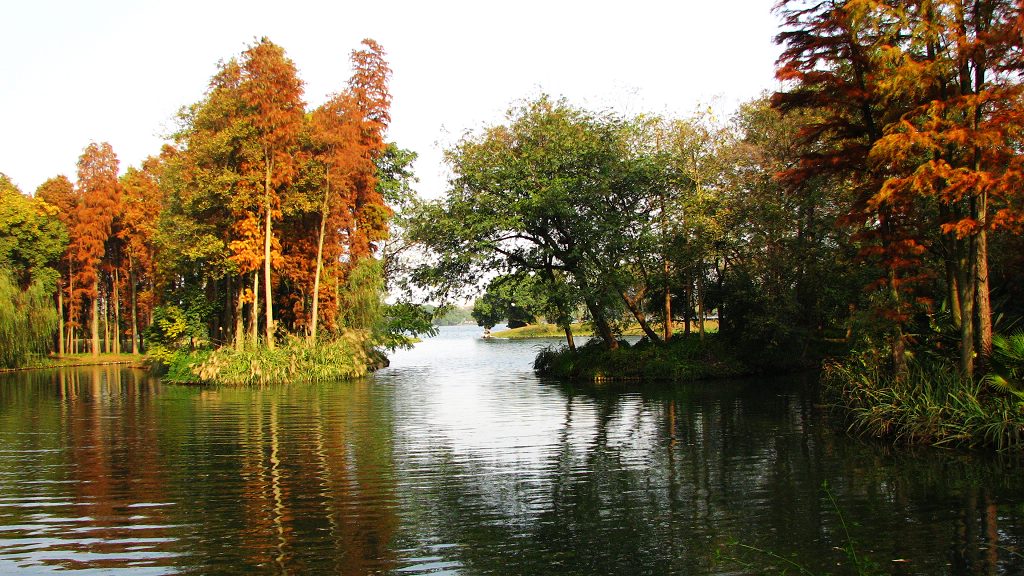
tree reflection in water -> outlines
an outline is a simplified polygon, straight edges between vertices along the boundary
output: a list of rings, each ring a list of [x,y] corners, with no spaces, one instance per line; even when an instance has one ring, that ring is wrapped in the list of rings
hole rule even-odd
[[[883,574],[1013,574],[1023,565],[1024,489],[1019,460],[937,451],[895,451],[845,437],[798,382],[709,383],[625,389],[585,387],[538,381],[528,369],[536,344],[441,339],[397,358],[393,367],[364,382],[241,389],[170,387],[135,371],[109,367],[0,375],[0,573],[94,569],[115,573],[189,573],[710,574],[763,573],[784,567],[770,554],[753,552],[747,545],[796,562],[814,573],[853,574],[857,571],[842,550],[853,540],[859,558],[869,558]]]

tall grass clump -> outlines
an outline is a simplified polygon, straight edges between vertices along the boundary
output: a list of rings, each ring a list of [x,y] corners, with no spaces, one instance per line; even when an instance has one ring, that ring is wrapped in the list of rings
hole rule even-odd
[[[49,294],[42,281],[34,280],[24,292],[19,287],[4,270],[0,270],[0,368],[17,368],[25,365],[31,356],[44,354],[51,348],[51,339],[57,330],[58,316]]]
[[[168,364],[165,380],[180,383],[210,383],[234,386],[255,386],[299,382],[322,382],[352,379],[362,377],[385,362],[384,357],[369,345],[368,335],[365,331],[347,330],[336,336],[314,342],[298,337],[290,337],[281,345],[274,348],[251,346],[239,350],[231,347],[177,354]]]
[[[961,376],[954,363],[938,358],[912,359],[904,372],[896,373],[869,360],[855,357],[826,363],[822,377],[823,390],[827,398],[849,416],[851,431],[865,436],[888,439],[898,443],[966,447],[994,447],[998,449],[1018,449],[1024,446],[1024,404],[1019,397],[1005,392],[987,383],[987,378],[975,380]]]

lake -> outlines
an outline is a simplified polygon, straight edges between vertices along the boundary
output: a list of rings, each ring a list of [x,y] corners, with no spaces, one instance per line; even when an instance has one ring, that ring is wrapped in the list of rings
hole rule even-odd
[[[393,353],[391,366],[360,382],[243,389],[169,386],[138,371],[111,366],[0,375],[0,574],[529,574],[762,574],[767,573],[858,574],[857,565],[882,574],[1024,574],[1024,476],[1020,458],[935,450],[907,451],[849,438],[818,404],[803,378],[599,388],[539,380],[532,372],[532,358],[544,342],[482,340],[476,327],[449,327],[410,350]]]

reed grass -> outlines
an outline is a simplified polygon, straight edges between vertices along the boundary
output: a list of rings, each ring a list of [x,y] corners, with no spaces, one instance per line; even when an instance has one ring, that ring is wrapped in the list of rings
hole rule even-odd
[[[261,346],[251,346],[238,350],[228,347],[218,349],[176,354],[167,364],[165,380],[178,383],[195,383],[258,387],[291,382],[321,382],[356,379],[364,376],[387,361],[369,345],[370,337],[368,331],[348,330],[335,337],[310,342],[304,338],[290,337],[281,345],[272,350]]]
[[[860,435],[891,440],[896,443],[962,447],[991,447],[1000,450],[1021,449],[1024,445],[1024,404],[1018,398],[980,380],[964,378],[951,363],[938,359],[917,360],[910,362],[905,374],[899,375],[854,359],[826,363],[822,380],[825,397],[849,416],[851,431]]]

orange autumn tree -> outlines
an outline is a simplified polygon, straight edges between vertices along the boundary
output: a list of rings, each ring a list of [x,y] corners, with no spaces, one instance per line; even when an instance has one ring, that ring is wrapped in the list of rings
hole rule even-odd
[[[384,133],[390,120],[389,68],[382,48],[375,41],[367,39],[363,41],[364,49],[352,51],[353,73],[346,91],[333,97],[311,115],[310,138],[313,161],[323,170],[320,179],[322,192],[319,210],[319,229],[313,278],[312,303],[307,332],[312,340],[316,338],[320,320],[321,280],[325,268],[336,287],[346,270],[350,270],[362,259],[374,255],[374,243],[387,238],[387,222],[391,215],[377,187],[377,162],[386,148]],[[328,318],[330,324],[334,323],[338,303],[331,300]]]
[[[349,90],[362,117],[359,150],[362,160],[354,176],[353,204],[353,227],[349,239],[352,262],[375,253],[374,243],[386,239],[388,235],[388,222],[392,214],[378,189],[376,162],[386,150],[384,135],[390,121],[390,108],[391,98],[388,83],[391,72],[382,47],[372,39],[363,39],[363,49],[353,51],[352,57],[354,72],[349,82]]]
[[[74,227],[70,232],[71,239],[70,248],[75,267],[75,285],[82,287],[81,296],[89,300],[91,313],[91,350],[94,357],[100,353],[99,323],[99,302],[102,295],[100,289],[100,266],[105,255],[106,244],[111,236],[114,219],[119,209],[120,199],[120,185],[118,179],[118,160],[109,143],[91,143],[79,158],[77,187],[82,200],[78,204]]]
[[[164,199],[158,180],[162,161],[157,157],[150,157],[143,162],[141,169],[130,167],[121,179],[122,193],[122,226],[118,233],[123,244],[125,256],[124,263],[128,273],[121,278],[126,281],[129,292],[129,313],[131,325],[132,354],[140,354],[140,307],[147,317],[153,308],[155,259],[156,255],[155,238],[159,216]]]
[[[318,228],[312,290],[312,300],[308,323],[308,335],[311,340],[316,340],[320,319],[321,286],[325,263],[332,283],[336,284],[339,279],[339,266],[344,255],[342,232],[353,228],[351,207],[354,195],[354,176],[362,170],[361,162],[364,157],[360,149],[360,118],[353,98],[347,92],[335,96],[311,114],[310,135],[311,160],[323,171],[319,176]],[[338,303],[331,300],[329,314],[332,325]]]
[[[243,165],[243,170],[261,195],[259,209],[262,217],[263,250],[262,254],[266,329],[266,343],[269,348],[274,349],[273,286],[271,272],[273,258],[280,256],[272,250],[275,242],[273,222],[281,217],[281,198],[296,171],[295,151],[304,116],[304,103],[302,99],[302,82],[298,79],[294,63],[286,57],[282,48],[264,38],[243,53],[239,91],[246,115],[245,120],[253,129],[253,140],[248,159]]]
[[[905,109],[896,101],[884,102],[880,82],[886,77],[875,56],[881,48],[895,42],[900,30],[889,25],[894,17],[884,11],[885,3],[873,0],[828,0],[810,5],[799,0],[781,0],[776,9],[783,21],[783,29],[775,39],[783,46],[776,75],[786,88],[772,96],[772,105],[783,112],[812,111],[811,119],[800,132],[804,150],[798,165],[779,174],[781,182],[795,191],[812,190],[816,179],[825,178],[852,191],[844,222],[859,243],[861,258],[878,266],[877,280],[869,287],[883,301],[876,312],[887,322],[893,364],[899,371],[905,362],[906,324],[910,318],[910,304],[921,281],[918,264],[923,251],[916,231],[911,206],[892,204],[877,206],[869,203],[888,175],[867,160],[873,146],[883,137],[885,126],[898,119]]]
[[[884,264],[898,333],[893,351],[899,366],[904,340],[901,324],[909,320],[913,302],[947,301],[960,336],[960,363],[963,374],[972,376],[977,356],[984,359],[991,351],[992,317],[988,283],[988,233],[1000,227],[1012,227],[1019,221],[1021,126],[1020,47],[1021,3],[1011,0],[922,0],[895,3],[878,0],[837,0],[809,5],[796,1],[779,2],[787,28],[778,38],[785,46],[777,76],[791,85],[774,99],[781,109],[813,109],[829,118],[806,131],[824,151],[805,155],[800,168],[783,175],[796,185],[809,174],[831,174],[847,178],[859,190],[848,221],[862,228],[863,253]],[[943,289],[927,291],[941,277]]]
[[[869,202],[876,207],[924,200],[937,206],[948,299],[960,335],[961,369],[969,378],[975,371],[975,358],[987,359],[992,349],[992,318],[988,266],[988,233],[1014,221],[1014,197],[1019,197],[1019,136],[1024,120],[1019,103],[1024,92],[1011,60],[1016,53],[1000,41],[1011,35],[1020,12],[1020,3],[1010,0],[931,0],[909,3],[898,14],[902,41],[885,47],[876,57],[888,73],[884,84],[886,100],[914,103],[898,120],[886,127],[885,134],[871,150],[871,159],[892,174]]]

